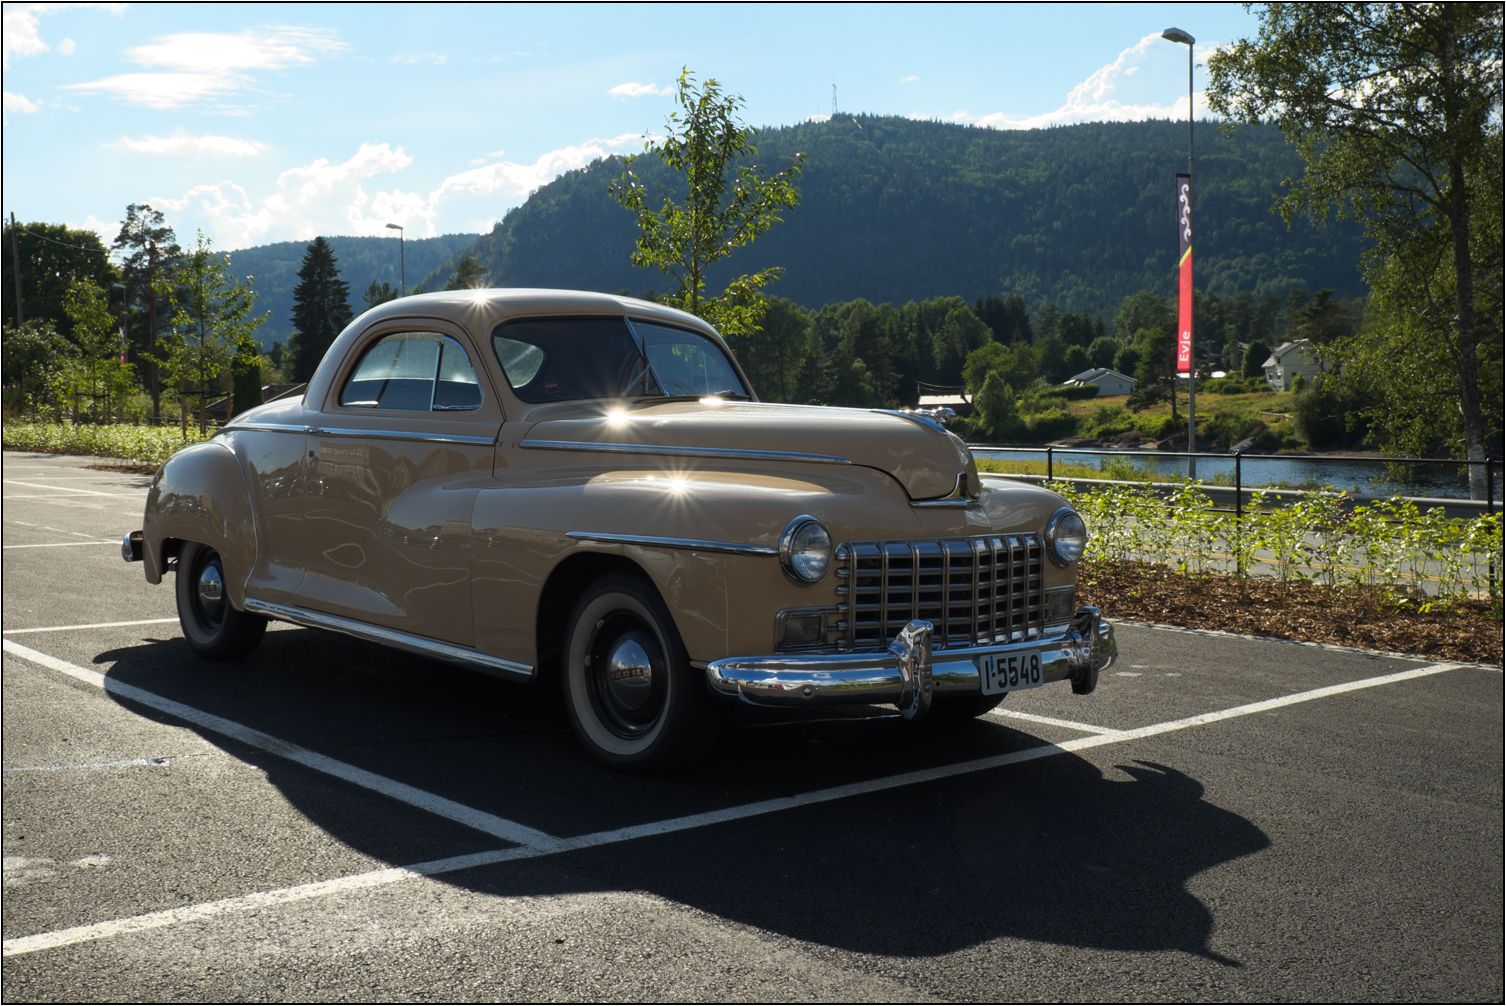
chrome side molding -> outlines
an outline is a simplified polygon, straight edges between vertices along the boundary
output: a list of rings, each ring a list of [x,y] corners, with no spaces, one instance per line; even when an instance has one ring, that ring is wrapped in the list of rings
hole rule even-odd
[[[778,547],[691,539],[575,531],[567,534],[568,538],[587,541],[680,549],[754,556],[776,556],[780,553]]]
[[[335,437],[364,437],[425,442],[454,443],[489,446],[495,443],[495,437],[488,437],[378,429],[336,428],[253,422],[229,424],[221,429],[223,433],[247,430],[296,433]]]
[[[247,611],[277,620],[336,632],[436,659],[464,666],[517,682],[526,683],[534,679],[536,671],[532,666],[479,653],[471,649],[349,619],[247,597],[245,605]]]
[[[581,442],[573,441],[525,439],[518,445],[522,448],[700,457],[740,460],[770,460],[821,463],[852,464],[850,459],[839,456],[811,453],[742,449],[619,443],[615,442]]]

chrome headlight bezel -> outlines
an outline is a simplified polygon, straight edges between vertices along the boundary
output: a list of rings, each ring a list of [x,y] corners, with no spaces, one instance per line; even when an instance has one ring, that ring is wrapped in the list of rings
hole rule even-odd
[[[791,520],[780,536],[778,549],[781,568],[791,581],[804,586],[820,582],[831,568],[834,555],[834,545],[829,531],[821,521],[811,515],[801,515]],[[819,563],[813,563],[813,551]]]
[[[1076,564],[1085,552],[1088,536],[1086,525],[1079,514],[1073,508],[1064,506],[1053,513],[1047,524],[1045,532],[1046,552],[1051,562],[1057,566],[1065,568]]]

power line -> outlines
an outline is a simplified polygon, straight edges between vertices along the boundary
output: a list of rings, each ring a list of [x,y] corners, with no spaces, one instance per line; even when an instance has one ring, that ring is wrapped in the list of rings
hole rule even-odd
[[[108,250],[101,247],[82,246],[64,243],[21,227],[17,224],[13,224],[14,229],[33,237],[59,246],[76,250],[80,250],[100,252],[108,257]]]

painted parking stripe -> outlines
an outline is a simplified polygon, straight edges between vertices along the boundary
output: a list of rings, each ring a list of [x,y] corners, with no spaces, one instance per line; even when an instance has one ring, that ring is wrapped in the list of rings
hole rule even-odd
[[[2,549],[50,548],[55,547],[66,547],[90,545],[119,545],[119,541],[103,540],[95,541],[81,541],[54,543],[4,545]]]
[[[196,709],[29,648],[8,639],[3,640],[4,652],[103,689],[111,694],[152,708],[193,724],[423,810],[468,826],[506,841],[525,845],[547,847],[558,841],[553,836],[511,821],[475,809],[345,763],[226,719]]]
[[[73,494],[93,496],[115,497],[122,496],[146,496],[145,490],[124,493],[118,492],[107,492],[69,487],[64,487],[11,479],[3,479],[5,484],[34,488],[52,490]]]
[[[524,846],[392,868],[175,909],[3,941],[3,955],[7,957],[235,912],[248,911],[421,877],[660,835],[946,778],[1177,731],[1337,695],[1443,673],[1469,665],[1442,663],[1297,693],[1214,712],[1111,734],[1100,734],[990,757],[668,820],[551,841],[548,845]]]
[[[120,627],[178,622],[178,618],[174,617],[70,625],[12,629],[4,630],[3,635],[56,632]]]
[[[1046,725],[1061,727],[1085,733],[1114,736],[1120,734],[1118,730],[1079,722],[1054,718],[1007,709],[996,708],[985,714],[991,717],[1002,717]]]

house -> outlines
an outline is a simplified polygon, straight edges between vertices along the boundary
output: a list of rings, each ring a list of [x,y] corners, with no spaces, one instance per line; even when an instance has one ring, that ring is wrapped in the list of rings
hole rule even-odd
[[[1098,388],[1097,397],[1111,397],[1131,394],[1135,389],[1136,379],[1107,368],[1095,368],[1076,375],[1063,382],[1063,386],[1076,386],[1093,385]]]
[[[1308,380],[1321,372],[1321,365],[1315,358],[1310,341],[1306,338],[1283,343],[1275,348],[1263,365],[1266,379],[1274,390],[1285,392],[1291,391],[1295,379],[1299,374]]]

